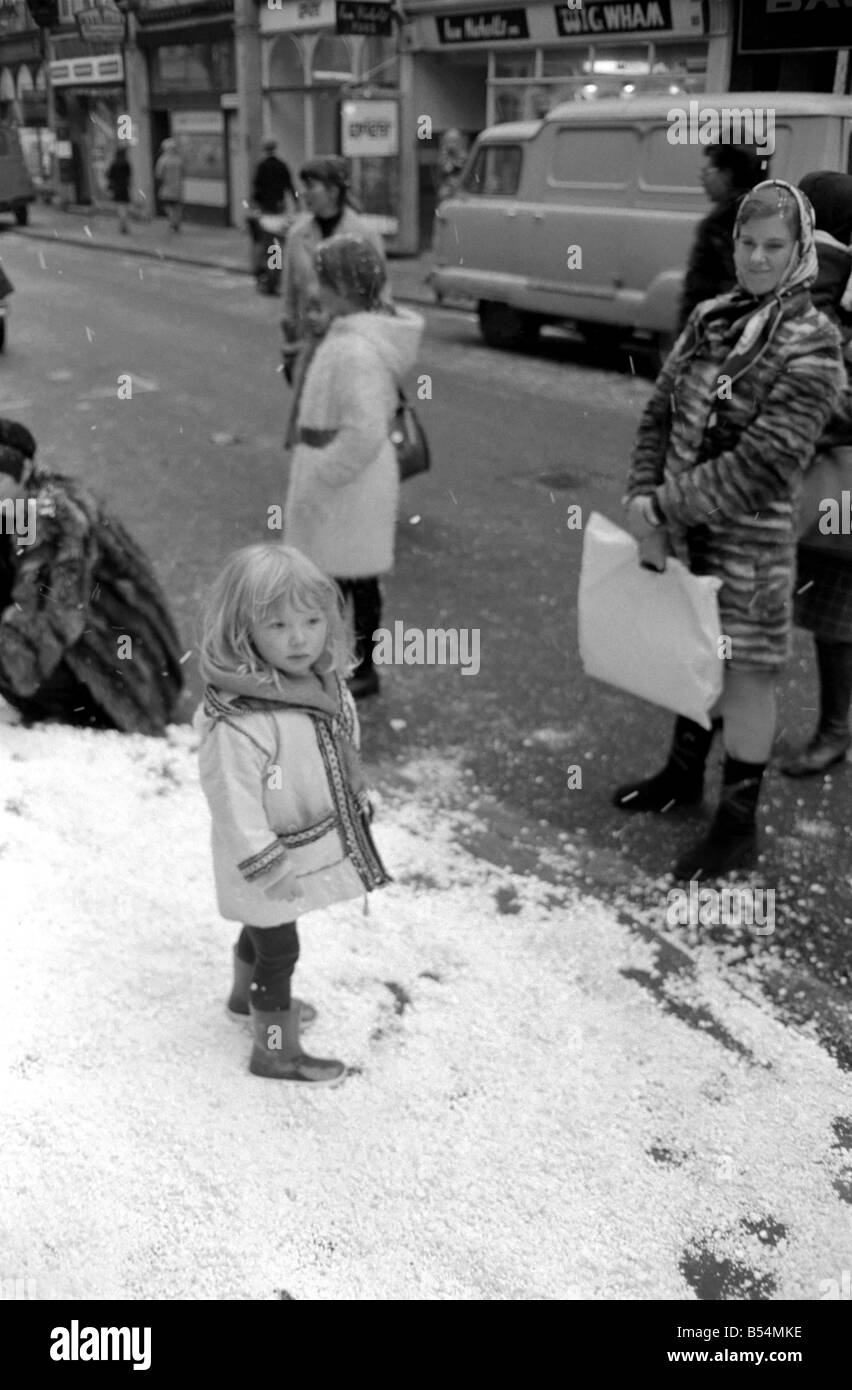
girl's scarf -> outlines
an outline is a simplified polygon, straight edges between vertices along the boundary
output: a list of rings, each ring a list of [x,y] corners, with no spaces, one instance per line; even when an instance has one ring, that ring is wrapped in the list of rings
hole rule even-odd
[[[756,186],[752,194],[772,188],[783,190],[795,199],[799,214],[799,236],[778,285],[770,295],[758,298],[750,294],[741,283],[738,289],[700,304],[690,322],[689,336],[678,352],[676,387],[682,380],[694,359],[701,354],[708,340],[719,339],[727,353],[717,369],[696,374],[690,385],[689,418],[694,444],[699,455],[708,422],[718,403],[718,381],[723,376],[730,378],[731,384],[744,375],[765,355],[782,323],[805,313],[812,306],[808,287],[817,279],[818,263],[814,235],[814,215],[810,202],[800,190],[782,180],[766,180]],[[751,194],[741,202],[734,230],[735,241],[740,228],[743,208]]]
[[[335,672],[317,672],[317,677],[281,678],[280,690],[250,674],[239,674],[220,670],[208,663],[202,663],[202,674],[210,682],[205,689],[204,712],[213,720],[221,719],[233,725],[235,718],[257,712],[272,713],[277,711],[300,712],[310,717],[334,806],[334,821],[345,851],[368,892],[392,881],[380,858],[369,829],[369,806],[362,769],[355,745],[355,720],[350,702],[344,698],[342,681]],[[284,838],[288,844],[299,843],[299,832]]]

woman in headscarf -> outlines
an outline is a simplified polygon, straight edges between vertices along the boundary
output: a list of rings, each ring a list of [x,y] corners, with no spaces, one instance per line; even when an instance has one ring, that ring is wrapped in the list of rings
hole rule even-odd
[[[319,243],[334,235],[355,236],[372,244],[384,268],[385,258],[381,238],[355,209],[351,195],[349,175],[345,160],[336,155],[311,159],[301,168],[300,177],[303,187],[302,201],[308,210],[296,218],[287,236],[282,267],[282,285],[283,313],[282,320],[284,369],[288,382],[296,385],[306,369],[307,361],[322,334],[317,331],[318,286],[314,256]],[[384,295],[386,302],[391,302],[386,289]]]
[[[741,203],[735,228],[735,265],[739,289],[698,305],[665,364],[640,423],[625,500],[628,526],[641,545],[665,531],[668,547],[695,573],[719,576],[721,629],[729,640],[723,693],[717,712],[724,725],[725,758],[722,797],[709,833],[679,859],[673,872],[681,881],[717,875],[752,862],[758,847],[756,812],[762,778],[771,752],[776,722],[775,682],[790,653],[797,502],[802,479],[845,383],[838,330],[811,302],[809,290],[817,275],[813,212],[805,195],[779,179],[760,183]],[[704,768],[714,732],[678,717],[669,760],[657,776],[619,788],[614,803],[624,810],[660,812],[701,803]]]
[[[341,234],[321,243],[314,256],[321,304],[329,326],[307,369],[294,427],[295,441],[285,513],[285,542],[299,549],[336,580],[352,608],[359,663],[349,685],[355,698],[378,694],[379,683],[373,662],[373,633],[381,624],[380,575],[392,569],[399,488],[398,464],[390,433],[402,376],[413,367],[424,327],[422,316],[407,310],[388,310],[380,301],[385,278],[384,263],[371,243]]]
[[[814,633],[820,700],[818,727],[807,747],[782,765],[781,772],[796,777],[820,774],[844,760],[852,742],[849,725],[852,702],[852,534],[824,535],[816,525],[800,540],[794,614],[796,624]],[[852,175],[828,171],[807,174],[799,186],[813,204],[816,221],[816,242],[819,271],[812,293],[814,303],[837,322],[843,341],[847,375],[852,374]],[[820,449],[843,449],[852,463],[852,383],[848,386],[820,444]]]
[[[160,201],[165,207],[170,229],[175,232],[180,231],[183,207],[184,187],[183,189],[184,169],[176,138],[168,137],[162,143],[154,171]]]

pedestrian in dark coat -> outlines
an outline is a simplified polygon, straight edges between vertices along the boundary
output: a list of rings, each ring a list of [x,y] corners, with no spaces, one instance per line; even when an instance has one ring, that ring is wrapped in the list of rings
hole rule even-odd
[[[163,594],[147,559],[123,526],[73,479],[46,470],[32,462],[37,446],[28,429],[14,421],[0,420],[0,695],[29,719],[57,718],[66,722],[159,735],[171,720],[183,683],[180,643]]]
[[[765,176],[764,162],[755,149],[737,145],[718,145],[707,147],[701,175],[702,186],[715,206],[698,226],[684,282],[677,331],[681,332],[693,310],[703,301],[734,290],[737,284],[733,254],[733,233],[738,210],[743,196]]]
[[[852,741],[848,722],[852,703],[852,534],[823,535],[816,526],[805,534],[799,545],[795,608],[795,623],[813,633],[819,677],[820,705],[818,727],[806,748],[782,765],[783,773],[796,777],[820,774],[844,760]],[[852,239],[852,176],[828,170],[806,175],[799,185],[813,203],[816,220],[816,245],[820,271],[811,294],[816,305],[837,322],[843,341],[848,385],[819,447],[843,450],[852,459]]]
[[[296,193],[287,164],[276,156],[275,152],[277,145],[275,140],[269,139],[263,143],[264,157],[258,164],[255,174],[252,193],[253,201],[261,212],[271,214],[284,212],[296,208]]]
[[[112,198],[117,207],[120,232],[126,235],[129,231],[128,221],[131,193],[132,170],[126,148],[120,145],[108,169],[106,176]]]
[[[709,834],[678,860],[674,874],[684,880],[717,875],[750,862],[758,849],[756,807],[775,732],[775,680],[790,652],[798,500],[804,473],[845,386],[839,332],[812,304],[808,289],[818,275],[812,208],[800,191],[777,179],[761,183],[742,201],[735,229],[735,265],[740,289],[699,305],[665,364],[640,423],[626,498],[628,525],[640,544],[664,526],[672,550],[693,572],[720,577],[719,604],[722,631],[727,638],[724,691],[716,713],[723,718],[726,756],[722,800]],[[657,776],[618,789],[614,801],[621,809],[664,812],[676,805],[696,805],[702,800],[704,767],[714,733],[680,717],[668,763]]]

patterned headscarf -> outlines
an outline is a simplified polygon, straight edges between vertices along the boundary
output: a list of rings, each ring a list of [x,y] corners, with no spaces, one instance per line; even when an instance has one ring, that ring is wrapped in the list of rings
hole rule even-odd
[[[738,238],[745,210],[756,197],[765,204],[767,192],[774,189],[778,194],[778,212],[781,216],[785,200],[780,194],[789,195],[797,206],[799,227],[798,235],[786,268],[772,293],[758,299],[744,287],[737,274],[739,289],[705,302],[696,309],[695,332],[686,357],[692,357],[700,344],[705,326],[712,320],[727,320],[732,334],[732,346],[719,372],[735,380],[746,373],[766,351],[783,319],[806,307],[810,298],[803,293],[817,278],[818,264],[814,233],[815,221],[813,209],[806,195],[785,180],[771,179],[756,185],[740,204],[734,230],[734,241]]]
[[[386,277],[386,271],[378,252],[370,242],[350,234],[338,234],[320,243],[315,252],[315,264],[319,279],[341,296],[364,310],[370,310],[378,306]]]

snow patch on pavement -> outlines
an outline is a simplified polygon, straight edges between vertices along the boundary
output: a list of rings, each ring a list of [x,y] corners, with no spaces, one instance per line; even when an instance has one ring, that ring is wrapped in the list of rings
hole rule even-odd
[[[691,1025],[654,997],[658,950],[589,896],[554,903],[552,884],[477,860],[458,845],[449,819],[417,797],[383,801],[374,831],[396,883],[371,897],[369,916],[355,902],[304,918],[297,991],[320,1009],[308,1049],[344,1058],[351,1070],[343,1087],[316,1091],[250,1076],[248,1025],[225,1012],[234,926],[219,919],[213,899],[206,808],[198,785],[191,729],[174,728],[165,741],[54,727],[23,729],[7,710],[0,728],[0,863],[4,907],[0,1034],[9,1063],[0,1097],[4,1123],[3,1277],[35,1278],[38,1298],[278,1299],[512,1299],[749,1297],[818,1299],[821,1285],[852,1265],[852,1232],[836,1184],[845,1158],[835,1142],[837,1118],[851,1112],[848,1082],[814,1040],[785,1027],[706,964],[677,982],[677,997],[714,1026]]]

